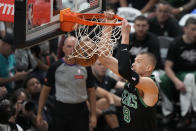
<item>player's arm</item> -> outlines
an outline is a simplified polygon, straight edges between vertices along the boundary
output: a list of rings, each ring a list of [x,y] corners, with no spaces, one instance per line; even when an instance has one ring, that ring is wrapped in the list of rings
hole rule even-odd
[[[130,59],[130,53],[128,52],[129,40],[130,26],[128,22],[127,21],[123,21],[122,30],[122,38],[120,46],[119,44],[118,53],[118,71],[121,76],[125,79],[129,81],[133,86],[135,86],[145,92],[149,92],[151,91],[157,93],[158,91],[156,87],[156,85],[150,78],[142,77],[141,77],[131,68],[132,66]],[[152,86],[152,88],[148,88],[147,90],[146,86],[141,86],[144,85],[148,85],[146,84],[151,84]],[[147,82],[148,80],[149,82],[149,83]]]
[[[118,64],[118,60],[115,58],[111,56],[104,57],[106,56],[102,55],[98,57],[100,58],[99,59],[102,64],[108,68],[114,73],[119,76],[120,76],[119,72],[117,71],[119,71],[118,67],[119,69]],[[127,20],[124,19],[122,22],[122,26],[121,30],[122,34],[122,38],[121,42],[124,46],[124,44],[129,44],[129,39],[130,29],[131,27]]]
[[[136,72],[131,69],[132,65],[130,59],[130,53],[128,52],[129,48],[130,29],[131,27],[129,23],[125,20],[124,19],[122,26],[122,38],[121,43],[118,47],[117,55],[118,61],[118,71],[119,73],[122,77],[135,85],[139,82],[139,76]]]
[[[99,58],[98,58],[101,63],[108,68],[114,73],[119,76],[121,75],[118,73],[118,60],[112,56],[106,56],[108,57],[103,56],[99,56]]]
[[[135,87],[141,90],[143,92],[140,92],[140,94],[142,97],[145,104],[149,106],[153,106],[157,103],[158,99],[158,92],[159,94],[158,88],[154,81],[151,78],[147,77],[140,77],[139,80],[138,84]]]

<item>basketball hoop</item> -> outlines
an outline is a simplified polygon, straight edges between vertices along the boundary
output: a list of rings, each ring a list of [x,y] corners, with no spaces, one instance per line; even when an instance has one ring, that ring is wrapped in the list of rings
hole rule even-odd
[[[92,14],[86,13],[80,13],[72,12],[69,8],[67,9],[61,10],[60,13],[61,30],[66,32],[75,31],[77,42],[75,45],[74,50],[70,58],[74,58],[72,57],[83,59],[90,59],[94,56],[101,55],[108,56],[112,54],[113,54],[113,48],[117,41],[121,36],[121,29],[120,25],[122,25],[121,20],[122,22],[123,18],[116,15],[114,16],[113,20],[108,23],[105,20],[105,15],[103,14],[98,13]]]

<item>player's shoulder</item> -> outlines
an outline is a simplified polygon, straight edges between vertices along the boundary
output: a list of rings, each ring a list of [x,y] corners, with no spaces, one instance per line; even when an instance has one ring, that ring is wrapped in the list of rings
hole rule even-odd
[[[152,91],[158,93],[158,88],[155,82],[152,78],[148,77],[140,77],[139,84],[137,85],[141,87],[139,88],[141,88],[148,91]]]
[[[141,82],[145,84],[151,84],[149,85],[154,84],[156,83],[151,79],[153,78],[147,77],[140,77],[140,82]]]

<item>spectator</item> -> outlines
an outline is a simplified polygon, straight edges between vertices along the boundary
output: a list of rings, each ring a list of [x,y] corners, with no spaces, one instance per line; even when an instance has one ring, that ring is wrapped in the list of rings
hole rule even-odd
[[[9,93],[12,92],[14,87],[11,82],[12,82],[23,79],[27,74],[27,72],[16,72],[15,74],[15,60],[13,54],[12,56],[13,48],[13,39],[11,35],[7,34],[6,35],[1,41],[0,39],[0,85],[5,85]]]
[[[116,106],[120,107],[118,106],[122,105],[120,104],[121,98],[113,94],[112,94],[104,89],[100,87],[96,87],[96,88],[95,92],[97,97],[96,106],[97,107],[96,110],[98,116],[103,115],[104,115],[104,117],[108,126],[109,126],[112,131],[119,131],[120,129],[119,123],[117,115],[117,111]],[[104,126],[102,125],[101,125],[102,127]]]
[[[79,131],[89,131],[89,121],[90,123],[90,128],[95,127],[96,123],[96,116],[95,97],[93,85],[92,76],[91,71],[80,66],[75,64],[75,59],[68,59],[68,57],[72,52],[73,49],[76,42],[76,38],[70,35],[64,42],[63,50],[65,55],[66,56],[54,63],[49,69],[47,75],[47,80],[46,85],[44,85],[40,96],[37,120],[41,125],[42,121],[42,111],[49,93],[52,88],[55,88],[56,92],[55,93],[56,98],[55,109],[53,117],[52,127],[52,131],[60,130]],[[87,98],[89,99],[90,107],[90,118],[86,102]],[[88,91],[88,96],[86,95]]]
[[[37,114],[38,107],[38,103],[40,94],[42,88],[42,84],[41,84],[39,79],[35,76],[33,75],[29,75],[31,76],[28,76],[24,82],[24,85],[25,91],[27,95],[28,99],[30,99],[30,100],[33,104],[34,106],[35,104],[35,113]],[[46,107],[43,113],[43,117],[45,121],[46,119],[48,122],[48,118],[52,116],[47,116],[50,114],[47,114],[47,107]],[[43,130],[47,130],[47,126],[48,127],[46,120],[44,123],[45,124],[38,128],[41,128]]]
[[[34,56],[33,55],[30,49],[16,49],[14,53],[16,64],[15,68],[16,70],[21,72],[22,71],[26,71],[33,70],[37,67],[37,63]]]
[[[35,68],[37,67],[37,63],[34,56],[32,54],[30,49],[16,49],[14,53],[15,61],[16,62],[15,66],[15,70],[19,72],[21,72],[26,71],[24,72],[32,73]],[[23,85],[22,86],[23,80],[18,80],[20,81],[15,82],[15,89],[21,88]]]
[[[177,125],[178,128],[185,126],[187,126],[187,120],[190,121],[188,115],[189,115],[189,111],[196,112],[196,104],[195,106],[196,92],[195,80],[196,72],[196,23],[196,19],[194,18],[189,18],[186,22],[184,29],[184,34],[180,37],[175,39],[171,44],[168,51],[167,58],[165,63],[165,67],[166,75],[162,76],[161,79],[162,82],[160,84],[161,88],[170,101],[174,100],[174,96],[179,93],[175,93],[179,90],[181,113],[182,118],[181,120]],[[169,108],[170,110],[170,115],[173,110],[173,107]],[[169,114],[168,117],[169,119]]]
[[[38,126],[38,124],[36,122],[36,110],[35,106],[36,106],[28,97],[24,89],[22,88],[18,88],[20,89],[15,90],[11,98],[12,104],[15,105],[16,112],[15,116],[16,120],[15,121],[25,130],[32,130],[34,129],[42,131],[46,131],[47,129],[47,124],[44,120],[44,122],[42,126]]]
[[[117,81],[114,79],[106,75],[107,67],[106,67],[98,60],[91,66],[93,74],[95,78],[95,86],[97,87],[95,92],[99,99],[97,101],[96,106],[97,104],[97,109],[104,112],[108,107],[110,111],[110,108],[114,108],[114,105],[116,105],[120,106],[120,97],[116,96],[115,94],[111,94],[110,92],[114,92],[118,95],[120,96],[121,94],[121,92],[124,86],[124,82]],[[117,131],[119,129],[119,125],[117,117],[117,112],[112,112],[111,114],[107,115],[105,115],[105,118],[107,123],[112,130],[116,130]]]
[[[175,18],[171,17],[171,9],[170,5],[166,2],[161,2],[159,3],[158,3],[156,7],[155,16],[149,19],[149,31],[157,35],[157,36],[161,36],[176,37],[182,34],[182,30]]]
[[[36,68],[34,69],[32,73],[37,76],[40,80],[43,85],[44,81],[44,80],[46,76],[46,74],[48,70],[50,65],[49,66],[50,62],[50,59],[47,65],[46,57],[48,54],[47,55],[43,53],[42,52],[41,48],[39,46],[35,46],[31,48],[31,53],[32,51],[33,57],[34,57],[37,64]],[[52,61],[51,62],[52,64]]]
[[[4,100],[0,100],[0,119],[1,117],[0,122],[0,130],[3,131],[23,131],[23,129],[17,124],[16,123],[14,118],[15,110],[11,104],[10,100],[6,99],[2,99]]]
[[[115,90],[116,94],[119,94],[117,95],[121,96],[122,87],[123,88],[125,83],[120,81],[118,81],[109,76],[106,75],[107,67],[106,67],[98,60],[91,66],[93,74],[95,77],[95,86],[98,86],[110,92],[110,91],[114,90],[113,91]]]
[[[146,13],[150,11],[154,6],[157,0],[120,0],[120,3],[122,7],[125,7],[130,6],[139,10],[143,13]]]
[[[160,51],[159,42],[155,35],[154,35],[149,32],[148,31],[149,27],[147,18],[144,16],[139,16],[135,18],[134,25],[135,33],[131,34],[130,37],[130,46],[129,44],[130,49],[129,51],[131,55],[131,61],[134,61],[135,57],[139,54],[143,52],[149,52],[155,55],[157,60],[157,64],[156,69],[163,69],[163,68],[160,55]]]
[[[24,82],[24,85],[23,85],[28,98],[34,101],[37,101],[36,105],[37,103],[38,105],[39,95],[41,91],[42,86],[39,79],[35,76],[33,75],[31,75],[27,77]]]

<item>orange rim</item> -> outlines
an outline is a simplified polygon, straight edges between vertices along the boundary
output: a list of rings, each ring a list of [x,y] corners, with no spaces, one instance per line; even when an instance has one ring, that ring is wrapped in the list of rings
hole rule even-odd
[[[68,32],[73,30],[73,26],[77,23],[79,24],[92,26],[95,25],[112,26],[118,26],[123,24],[120,22],[121,23],[107,23],[101,22],[89,21],[88,19],[96,18],[99,19],[104,19],[105,17],[105,15],[100,13],[79,13],[73,12],[69,9],[71,8],[66,8],[68,9],[64,9],[60,11],[60,15],[61,29],[64,31]],[[115,15],[114,18],[115,19],[121,20],[122,21],[125,18],[120,17],[117,15]]]

